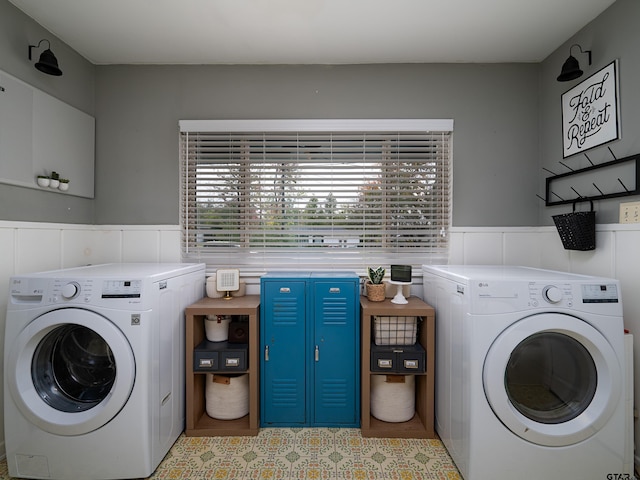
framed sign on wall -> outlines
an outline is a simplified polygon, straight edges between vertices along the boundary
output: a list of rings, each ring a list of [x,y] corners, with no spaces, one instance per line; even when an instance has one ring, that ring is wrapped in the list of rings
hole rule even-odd
[[[620,138],[618,76],[618,60],[615,60],[563,94],[562,99],[563,159],[576,154]]]

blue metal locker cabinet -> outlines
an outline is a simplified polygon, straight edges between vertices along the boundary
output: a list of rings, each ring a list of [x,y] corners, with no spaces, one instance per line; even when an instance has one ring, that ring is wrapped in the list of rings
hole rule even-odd
[[[312,372],[314,376],[313,381],[314,393],[313,397],[314,413],[313,423],[317,426],[359,426],[360,357],[359,348],[359,277],[349,278],[318,274],[313,274],[312,278],[314,319],[314,362]]]
[[[261,282],[261,317],[266,320],[260,322],[262,355],[261,360],[261,419],[263,426],[278,424],[296,426],[304,426],[307,418],[306,405],[306,367],[305,362],[306,354],[307,282],[301,278],[271,278],[262,277]]]
[[[360,418],[359,301],[359,277],[353,272],[318,273],[291,272],[267,274],[261,278],[261,342],[262,351],[261,366],[261,426],[321,426],[358,427]]]

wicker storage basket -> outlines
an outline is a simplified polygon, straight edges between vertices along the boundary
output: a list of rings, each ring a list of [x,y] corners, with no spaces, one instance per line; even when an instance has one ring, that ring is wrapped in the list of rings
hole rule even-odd
[[[249,413],[249,381],[248,374],[236,375],[229,375],[207,374],[205,391],[206,407],[206,412],[210,417],[223,420],[229,420],[241,418]]]
[[[371,375],[371,414],[378,419],[387,422],[403,422],[411,420],[415,413],[415,376],[411,375],[404,376],[388,375]]]
[[[576,250],[583,251],[594,250],[596,246],[595,225],[595,212],[593,209],[593,202],[589,199],[591,207],[590,211],[575,211],[577,199],[573,204],[573,211],[567,214],[555,215],[552,217],[556,226],[564,248],[568,250]]]
[[[416,343],[417,327],[417,317],[413,316],[374,316],[374,343],[377,345],[412,345]]]

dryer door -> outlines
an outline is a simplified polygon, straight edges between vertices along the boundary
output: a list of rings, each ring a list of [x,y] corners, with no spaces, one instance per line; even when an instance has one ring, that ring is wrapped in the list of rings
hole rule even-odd
[[[492,344],[485,360],[483,375],[485,394],[493,411],[500,421],[515,434],[532,443],[547,446],[561,446],[575,444],[595,434],[610,418],[620,399],[622,372],[615,351],[603,335],[588,323],[578,318],[563,314],[545,313],[523,318],[504,331]]]
[[[23,415],[37,427],[57,435],[79,435],[98,429],[117,415],[126,403],[133,388],[135,377],[135,359],[129,343],[121,331],[108,319],[94,312],[76,308],[67,308],[49,312],[37,318],[26,326],[17,337],[8,355],[7,382],[11,395]]]

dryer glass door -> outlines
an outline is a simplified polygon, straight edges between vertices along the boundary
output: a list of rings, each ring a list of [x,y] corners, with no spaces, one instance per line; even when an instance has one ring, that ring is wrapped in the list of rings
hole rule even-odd
[[[620,402],[622,383],[622,370],[615,351],[606,338],[595,328],[585,321],[569,315],[554,313],[544,313],[526,317],[516,322],[498,336],[488,351],[483,368],[483,381],[486,397],[496,417],[515,434],[530,442],[546,446],[572,445],[588,438],[600,430],[610,418]]]
[[[595,394],[598,376],[594,360],[587,350],[579,341],[568,335],[556,332],[541,332],[528,337],[517,345],[512,352],[506,368],[505,384],[509,400],[522,415],[537,422],[548,424],[558,424],[574,419],[588,408]]]

